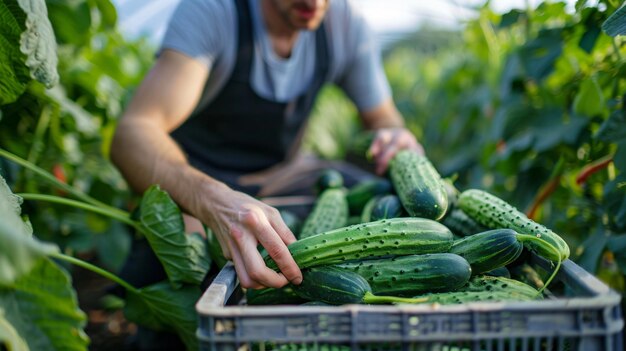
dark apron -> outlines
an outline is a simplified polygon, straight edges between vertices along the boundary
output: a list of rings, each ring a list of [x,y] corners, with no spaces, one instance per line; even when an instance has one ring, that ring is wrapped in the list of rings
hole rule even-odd
[[[316,96],[328,77],[329,54],[324,23],[316,30],[316,57],[313,83],[305,93],[289,103],[281,103],[270,101],[261,97],[252,89],[250,80],[254,53],[254,35],[248,0],[235,0],[238,16],[238,42],[236,63],[230,78],[215,98],[205,107],[198,111],[176,130],[171,135],[186,153],[190,164],[207,174],[225,183],[235,190],[243,191],[255,195],[259,188],[255,185],[243,186],[236,181],[240,176],[260,171],[284,161],[299,145],[298,137],[311,110]]]

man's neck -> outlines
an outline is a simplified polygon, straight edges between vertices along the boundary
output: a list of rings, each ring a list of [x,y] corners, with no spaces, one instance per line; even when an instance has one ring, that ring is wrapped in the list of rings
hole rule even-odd
[[[262,16],[264,20],[273,50],[280,57],[286,58],[290,57],[294,45],[298,37],[299,32],[298,29],[293,27],[276,6],[277,5],[270,0],[261,0],[261,6]]]

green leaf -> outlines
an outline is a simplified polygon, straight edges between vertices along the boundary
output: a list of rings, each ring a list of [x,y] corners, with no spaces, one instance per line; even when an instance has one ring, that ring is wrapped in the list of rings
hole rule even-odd
[[[45,2],[41,0],[19,0],[18,2],[27,15],[26,29],[21,36],[20,47],[22,52],[26,55],[27,59],[25,63],[29,67],[32,77],[45,85],[49,88],[57,84],[59,79],[57,68],[58,58],[56,52],[57,49],[55,36],[49,19]]]
[[[23,10],[18,6],[16,1],[2,1],[0,4],[0,78],[0,106],[14,101],[26,90],[26,84],[30,79],[28,68],[24,65],[25,57],[20,50],[20,37],[25,28],[25,22],[26,16]]]
[[[615,12],[602,24],[602,28],[609,36],[613,36],[622,35],[626,34],[626,6],[622,6]]]
[[[86,323],[86,316],[78,307],[76,296],[71,284],[70,275],[46,257],[39,260],[30,272],[16,280],[13,286],[0,289],[0,308],[4,309],[6,318],[26,341],[31,350],[61,350],[74,351],[86,350],[89,340],[83,330]]]
[[[598,27],[593,27],[587,29],[581,38],[579,42],[579,47],[587,53],[591,53],[599,36],[601,33],[601,29]]]
[[[0,308],[0,349],[4,350],[5,349],[15,351],[29,351],[28,346],[25,341],[18,333],[13,327],[4,317],[4,312],[1,305]]]
[[[552,29],[542,29],[534,40],[528,42],[520,48],[520,56],[521,62],[528,76],[537,81],[542,80],[552,73],[556,61],[561,55],[563,49],[562,28],[554,28]]]
[[[610,114],[608,119],[604,121],[597,132],[594,137],[600,140],[610,142],[616,142],[626,140],[626,113],[622,110],[617,110]]]
[[[500,22],[498,28],[502,29],[505,28],[509,27],[517,23],[517,22],[521,19],[519,18],[526,19],[526,13],[523,11],[517,9],[513,9],[507,13],[503,14]]]
[[[583,81],[577,94],[574,99],[573,108],[575,113],[578,114],[592,117],[599,114],[604,110],[605,104],[605,100],[600,87],[595,77],[591,77]]]
[[[127,319],[143,326],[156,330],[174,330],[185,344],[188,350],[198,350],[198,343],[196,335],[197,323],[197,315],[195,309],[195,305],[201,294],[199,287],[186,285],[179,289],[173,289],[171,285],[167,282],[162,282],[139,289],[139,294],[129,292],[124,310],[125,315]]]
[[[162,264],[173,287],[179,287],[183,282],[200,285],[209,269],[211,263],[205,240],[196,234],[189,235],[185,234],[182,215],[178,207],[167,193],[155,185],[145,192],[139,207],[139,221],[148,242]]]
[[[0,78],[0,105],[15,101],[24,91],[27,84],[31,79],[35,79],[49,87],[56,85],[58,81],[57,65],[56,42],[52,28],[47,16],[46,3],[42,0],[5,0],[0,3]]]
[[[0,244],[0,287],[10,285],[22,275],[28,273],[40,258],[58,250],[56,246],[42,243],[36,240],[32,236],[32,228],[29,222],[22,219],[20,205],[21,199],[12,193],[5,181],[4,178],[0,177]]]

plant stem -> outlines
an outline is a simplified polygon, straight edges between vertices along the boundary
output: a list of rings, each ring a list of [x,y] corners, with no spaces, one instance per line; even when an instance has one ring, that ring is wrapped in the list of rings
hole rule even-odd
[[[116,208],[103,203],[76,189],[57,180],[53,175],[32,163],[17,156],[1,148],[0,149],[0,156],[12,161],[32,171],[46,180],[50,182],[55,186],[63,190],[77,198],[92,205],[104,208],[112,212],[122,215],[126,213]]]
[[[548,279],[545,283],[539,290],[539,294],[541,294],[545,288],[549,285],[556,275],[561,266],[562,260],[560,252],[555,248],[555,246],[545,240],[529,234],[517,234],[518,241],[522,243],[527,242],[532,242],[534,243],[543,250],[553,251],[551,252],[558,258],[556,267]]]
[[[115,219],[132,226],[136,228],[137,223],[132,220],[128,214],[121,214],[117,212],[113,212],[108,209],[91,205],[86,203],[57,196],[41,194],[23,193],[17,193],[17,195],[26,200],[45,201],[69,206],[78,208],[96,213]]]
[[[127,290],[134,293],[139,294],[139,290],[124,280],[120,278],[114,274],[94,265],[79,259],[60,253],[56,252],[49,255],[52,257],[61,260],[86,269],[93,272],[98,274],[112,281],[117,283],[123,287]]]
[[[371,304],[397,303],[406,303],[413,304],[424,303],[428,301],[428,298],[424,297],[425,298],[406,298],[391,296],[377,296],[367,291],[362,300],[364,303]]]

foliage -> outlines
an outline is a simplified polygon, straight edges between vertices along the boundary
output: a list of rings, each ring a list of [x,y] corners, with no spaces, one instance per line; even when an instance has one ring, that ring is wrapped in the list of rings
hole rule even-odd
[[[25,339],[29,349],[38,350],[85,350],[88,341],[82,329],[85,321],[84,313],[78,309],[75,293],[71,286],[70,278],[65,270],[49,259],[53,258],[83,267],[114,281],[127,290],[125,312],[128,319],[157,330],[174,329],[190,351],[198,348],[195,334],[197,319],[194,305],[200,296],[200,283],[208,271],[210,261],[206,244],[198,238],[187,240],[181,224],[172,226],[182,214],[168,194],[155,187],[150,188],[144,195],[137,211],[138,221],[133,220],[130,214],[113,209],[103,204],[95,204],[42,194],[22,194],[27,199],[53,202],[94,212],[124,222],[152,239],[148,241],[168,272],[175,272],[168,280],[138,289],[111,273],[78,259],[59,253],[57,246],[41,243],[31,235],[30,228],[19,216],[21,199],[11,192],[4,179],[0,176],[0,207],[1,211],[0,240],[4,244],[0,249],[0,260],[3,264],[0,279],[0,322],[9,325],[1,335],[0,344],[9,343],[21,346],[20,341]],[[38,173],[37,167],[12,155],[11,159]],[[79,195],[73,189],[71,195]],[[50,174],[47,178],[54,179]]]
[[[30,3],[41,15],[47,12],[55,37],[40,37],[50,45],[55,44],[58,60],[59,84],[50,90],[37,81],[22,79],[23,92],[14,102],[0,105],[0,147],[20,156],[52,173],[60,180],[112,206],[126,208],[133,206],[132,199],[121,176],[108,160],[108,150],[116,122],[126,101],[147,71],[153,59],[154,48],[144,39],[128,41],[117,31],[117,12],[110,0],[4,1],[0,7],[0,11],[11,9],[14,14],[17,10],[16,5],[5,6],[10,3]],[[95,251],[108,268],[118,271],[130,249],[130,228],[112,220],[73,209],[45,203],[29,203],[24,207],[39,237],[58,244],[62,251],[72,253]],[[54,189],[47,183],[38,182],[31,172],[21,170],[12,162],[0,161],[0,172],[17,192],[65,195],[67,191]],[[1,33],[15,33],[9,39],[13,49],[19,49],[20,34],[26,27],[26,16],[5,17],[2,11]],[[14,32],[4,30],[18,19],[22,21],[14,25]],[[8,77],[2,70],[2,83]],[[20,57],[12,51],[11,57]],[[0,58],[4,49],[2,45]]]
[[[0,76],[4,79],[0,80],[0,105],[12,102],[23,93],[31,77],[51,88],[58,82],[56,44],[50,21],[48,20],[46,6],[44,0],[3,0],[0,4],[0,51]]]

